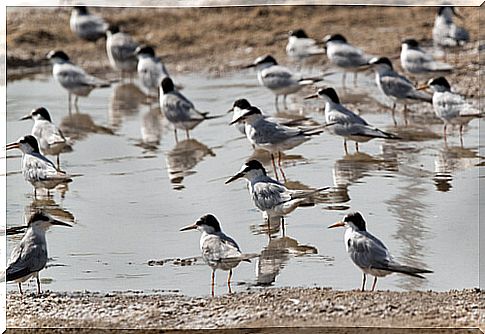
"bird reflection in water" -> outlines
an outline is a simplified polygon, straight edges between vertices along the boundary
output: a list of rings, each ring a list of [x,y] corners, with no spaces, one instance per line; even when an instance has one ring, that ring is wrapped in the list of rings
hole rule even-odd
[[[184,178],[189,175],[196,173],[193,168],[207,156],[215,157],[215,153],[208,147],[195,139],[188,139],[177,142],[176,144],[166,155],[166,160],[169,178],[175,190],[181,190],[186,187],[182,184]]]
[[[479,162],[480,157],[478,156],[476,151],[460,146],[456,146],[454,147],[444,144],[442,149],[438,153],[435,158],[435,170],[433,180],[438,191],[447,192],[452,189],[453,174],[461,170],[475,167]]]
[[[109,103],[109,119],[110,125],[116,129],[120,127],[124,116],[130,116],[138,113],[140,105],[147,104],[147,97],[141,89],[136,85],[132,83],[118,83],[113,88]]]
[[[114,135],[114,131],[108,127],[103,126],[95,124],[92,118],[89,114],[79,112],[78,106],[75,108],[76,112],[75,113],[71,113],[63,118],[61,121],[60,127],[64,134],[74,140],[80,140],[86,138],[88,134],[92,133]]]
[[[309,254],[317,254],[318,252],[317,248],[313,246],[299,244],[297,240],[287,236],[275,239],[270,239],[268,244],[261,252],[257,260],[257,275],[256,286],[268,286],[275,282],[277,275],[279,275],[289,260],[291,256],[301,256]]]
[[[159,105],[152,105],[149,110],[142,115],[141,130],[142,141],[137,145],[149,151],[154,151],[158,149],[162,135],[163,119]]]

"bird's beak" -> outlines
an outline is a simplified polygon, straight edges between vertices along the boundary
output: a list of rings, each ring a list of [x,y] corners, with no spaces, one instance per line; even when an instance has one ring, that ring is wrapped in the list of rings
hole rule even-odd
[[[180,231],[185,231],[190,230],[197,229],[197,225],[196,224],[192,224],[192,225],[187,226],[180,229]]]
[[[6,145],[6,150],[14,149],[16,148],[20,148],[20,144],[16,142],[12,143]]]
[[[49,223],[51,223],[51,225],[55,225],[62,226],[72,227],[72,225],[66,223],[58,220],[53,220]]]
[[[244,173],[242,172],[240,172],[238,173],[227,180],[226,179],[225,184],[231,183],[232,182],[244,176]]]
[[[316,94],[309,95],[303,98],[306,99],[304,100],[318,98],[318,94],[314,93]]]
[[[328,228],[343,227],[345,226],[345,223],[342,221],[338,221],[340,222],[337,222],[329,226],[328,227]]]
[[[419,90],[425,90],[429,88],[429,85],[427,84],[420,86],[416,89]]]
[[[252,63],[253,64],[246,65],[242,67],[244,69],[251,68],[256,66],[256,64]]]
[[[232,108],[228,110],[227,113],[230,113],[234,111],[234,108]]]
[[[286,32],[278,34],[274,37],[274,41],[278,41],[287,40],[288,38],[288,33]]]
[[[20,118],[19,120],[23,120],[32,119],[32,117],[29,113],[29,115],[26,115]]]
[[[229,124],[229,125],[233,125],[233,124],[237,123],[244,118],[244,115],[243,115],[239,117],[234,120],[232,120]]]

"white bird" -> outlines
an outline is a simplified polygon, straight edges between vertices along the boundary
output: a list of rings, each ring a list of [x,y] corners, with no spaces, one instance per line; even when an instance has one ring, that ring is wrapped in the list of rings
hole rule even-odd
[[[316,77],[302,78],[298,76],[286,67],[279,65],[275,59],[270,55],[258,57],[252,64],[245,66],[245,68],[257,67],[258,72],[258,80],[260,84],[272,91],[275,95],[275,106],[278,111],[278,97],[283,94],[283,101],[285,109],[287,109],[286,101],[287,95],[293,94],[297,92],[305,86],[310,85],[323,79],[320,77]]]
[[[37,140],[39,145],[40,151],[43,155],[50,155],[57,156],[57,168],[60,169],[60,162],[59,157],[60,153],[73,150],[69,142],[70,140],[64,136],[61,130],[53,123],[49,113],[43,106],[32,110],[30,114],[24,116],[19,120],[25,120],[30,119],[34,120],[34,124],[31,133]]]
[[[420,48],[418,42],[414,39],[406,39],[402,41],[400,57],[401,65],[403,69],[410,73],[417,74],[439,72],[449,72],[453,70],[453,66],[446,63],[434,60],[432,55]]]
[[[432,31],[433,41],[435,45],[444,47],[448,47],[459,46],[463,45],[469,41],[469,35],[468,31],[464,28],[456,25],[453,21],[453,16],[457,16],[458,18],[462,18],[456,11],[453,6],[443,6],[438,8],[437,14],[435,18],[434,26]]]
[[[196,229],[202,232],[200,240],[200,248],[202,253],[202,257],[205,263],[212,269],[211,284],[212,297],[214,294],[215,272],[217,269],[227,271],[229,271],[229,273],[227,281],[229,293],[231,293],[231,287],[232,269],[236,267],[241,261],[250,261],[244,258],[236,241],[222,232],[219,222],[215,216],[211,214],[206,214],[200,218],[192,225],[183,228],[179,231],[184,231]]]
[[[84,6],[74,6],[71,12],[70,23],[70,27],[71,31],[79,37],[88,41],[96,41],[101,38],[105,36],[107,30],[109,25],[103,18],[89,13],[88,9]]]
[[[31,135],[27,135],[20,138],[15,142],[6,145],[6,150],[8,150],[16,148],[22,151],[22,173],[26,181],[30,182],[34,187],[34,194],[35,196],[38,188],[43,188],[49,190],[54,188],[59,185],[71,182],[73,180],[64,172],[57,170],[53,163],[40,153],[38,143],[35,137]]]
[[[346,38],[340,34],[335,34],[331,35],[328,35],[324,37],[323,41],[326,47],[326,55],[331,64],[344,70],[342,81],[345,83],[346,72],[354,72],[354,84],[357,77],[357,72],[364,70],[368,68],[368,62],[373,56],[367,54],[362,50],[348,43]]]
[[[291,149],[307,141],[313,136],[317,135],[323,132],[323,128],[320,126],[305,128],[293,128],[280,124],[276,121],[268,118],[263,115],[260,109],[254,106],[250,106],[237,118],[230,123],[231,125],[240,122],[245,123],[245,133],[247,138],[253,147],[270,152],[276,178],[278,179],[278,174],[276,170],[275,159],[275,154],[278,154],[278,165],[284,179],[286,179],[281,166],[281,152]]]
[[[373,66],[376,75],[375,79],[377,85],[382,93],[388,97],[393,101],[393,105],[392,110],[394,111],[397,102],[404,103],[404,110],[407,110],[407,104],[419,102],[426,102],[431,103],[432,99],[431,95],[428,94],[417,89],[410,80],[394,71],[391,61],[385,57],[376,58],[376,57],[369,61],[369,64]]]
[[[153,93],[155,90],[158,95],[160,83],[164,77],[169,77],[168,71],[166,69],[160,58],[155,56],[155,50],[150,46],[143,45],[136,48],[135,53],[138,59],[137,72],[143,86],[147,89],[149,93]]]
[[[374,276],[374,279],[371,291],[374,291],[378,277],[383,277],[393,273],[400,273],[419,278],[425,278],[420,274],[433,272],[429,270],[422,269],[400,264],[394,259],[385,245],[381,241],[366,230],[366,224],[360,213],[356,212],[345,215],[344,220],[331,225],[327,228],[346,227],[344,238],[347,252],[354,264],[362,270],[363,274],[362,291],[365,291],[366,274]]]
[[[355,141],[357,152],[358,150],[358,142],[366,142],[374,138],[391,139],[398,139],[400,138],[390,133],[385,132],[375,127],[368,124],[364,119],[341,104],[336,91],[332,88],[322,88],[317,91],[317,93],[306,97],[306,99],[315,98],[319,97],[325,100],[325,114],[326,126],[329,132],[335,135],[344,137],[344,148],[346,153],[348,153],[346,141],[349,140]]]
[[[297,29],[289,32],[288,41],[286,48],[286,52],[289,57],[299,60],[312,56],[317,55],[325,54],[325,50],[321,47],[317,43],[314,39],[308,37],[308,36],[303,29]]]
[[[111,25],[106,32],[107,39],[106,40],[106,46],[107,54],[111,67],[115,70],[120,71],[122,79],[125,73],[129,75],[137,71],[137,65],[138,61],[135,52],[139,44],[134,41],[132,37],[128,34],[120,31],[119,26]]]
[[[27,229],[19,244],[12,250],[7,266],[6,273],[6,281],[17,281],[20,294],[23,294],[21,284],[32,277],[36,277],[37,287],[37,293],[41,294],[41,287],[39,277],[39,273],[45,266],[48,260],[47,247],[45,233],[48,228],[53,225],[67,226],[71,228],[71,225],[55,219],[39,210],[29,218]]]
[[[268,224],[268,228],[272,218],[280,218],[282,230],[284,234],[284,217],[293,211],[299,206],[303,204],[313,204],[312,200],[312,196],[329,188],[327,187],[311,190],[291,190],[286,188],[282,183],[267,176],[266,171],[262,164],[256,160],[250,160],[243,165],[238,173],[225,181],[225,185],[241,178],[245,178],[249,184],[251,196],[255,206],[263,213]]]
[[[47,55],[47,57],[53,65],[53,77],[62,87],[68,91],[69,109],[71,111],[71,95],[74,94],[75,96],[74,104],[76,104],[79,96],[83,97],[88,96],[91,91],[96,88],[101,88],[108,87],[112,84],[108,81],[100,79],[88,74],[80,67],[72,63],[66,53],[62,51],[56,51],[52,50]]]
[[[473,119],[484,117],[485,113],[481,112],[472,106],[460,95],[451,91],[451,87],[448,81],[444,77],[440,77],[431,79],[424,85],[417,89],[422,89],[431,88],[433,92],[432,102],[435,113],[444,123],[443,134],[446,141],[446,129],[448,124],[457,124],[460,128],[460,139],[462,139],[462,134],[463,126]]]
[[[172,80],[168,77],[166,77],[162,80],[161,87],[162,92],[160,95],[160,102],[161,110],[165,116],[165,117],[174,127],[174,134],[177,141],[177,129],[185,130],[187,138],[189,138],[189,131],[205,120],[217,118],[222,116],[209,116],[207,112],[201,112],[194,108],[194,104],[178,91],[176,90]]]

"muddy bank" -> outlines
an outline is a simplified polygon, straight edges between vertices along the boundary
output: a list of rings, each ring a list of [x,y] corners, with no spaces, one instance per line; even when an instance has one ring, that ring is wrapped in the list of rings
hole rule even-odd
[[[353,43],[363,48],[369,53],[394,57],[397,66],[401,40],[406,37],[413,37],[425,44],[429,44],[436,8],[430,7],[328,6],[269,6],[265,7],[198,8],[93,8],[92,12],[104,17],[111,23],[118,24],[138,41],[156,46],[157,53],[161,55],[169,70],[174,73],[182,71],[202,71],[216,74],[236,69],[262,54],[271,53],[283,63],[289,63],[284,50],[287,41],[277,37],[291,29],[304,28],[311,37],[319,40],[329,33],[342,33]],[[80,40],[69,29],[70,8],[8,8],[7,15],[7,53],[8,79],[14,79],[21,74],[51,70],[44,58],[50,49],[62,49],[70,55],[73,61],[96,73],[110,72],[103,39],[93,43]],[[475,7],[459,8],[466,19],[462,23],[471,33],[471,42],[458,53],[450,53],[446,60],[457,68],[451,77],[451,82],[457,82],[472,96],[478,88],[478,74],[479,9]],[[315,64],[323,66],[326,61],[324,56],[315,59]]]
[[[220,296],[214,298],[204,297],[190,297],[175,295],[151,295],[132,293],[116,293],[102,294],[86,292],[72,293],[45,292],[40,297],[32,294],[21,296],[17,293],[8,293],[7,298],[7,326],[12,327],[80,327],[123,328],[159,328],[176,329],[199,328],[227,328],[319,326],[331,327],[338,326],[429,327],[478,327],[481,314],[485,305],[483,292],[476,289],[442,292],[420,291],[402,292],[379,291],[374,293],[354,291],[339,291],[323,288],[275,288]]]

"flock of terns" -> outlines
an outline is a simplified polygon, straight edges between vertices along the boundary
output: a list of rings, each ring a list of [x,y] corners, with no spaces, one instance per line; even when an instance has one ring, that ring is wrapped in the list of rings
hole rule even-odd
[[[270,153],[275,177],[270,177],[262,164],[256,160],[246,161],[236,174],[225,182],[230,183],[241,178],[246,178],[254,205],[262,212],[265,220],[279,219],[284,233],[284,217],[297,208],[310,202],[313,196],[325,191],[328,187],[311,190],[290,190],[280,180],[279,174],[286,181],[281,162],[281,154],[324,132],[343,137],[346,154],[348,141],[354,141],[356,150],[360,150],[358,144],[372,139],[399,140],[399,136],[381,130],[369,124],[360,116],[342,104],[335,89],[331,87],[323,87],[305,98],[321,98],[325,104],[325,124],[306,126],[266,115],[246,99],[237,99],[231,108],[233,125],[247,137],[252,146]],[[403,104],[405,111],[409,103],[431,103],[436,114],[444,123],[444,140],[448,124],[457,124],[460,128],[460,136],[464,125],[472,119],[484,116],[460,95],[453,92],[449,82],[443,75],[454,70],[451,65],[434,59],[432,55],[421,48],[415,39],[406,39],[402,41],[400,59],[402,68],[410,74],[430,77],[424,86],[416,87],[412,81],[395,70],[390,58],[370,55],[350,44],[342,34],[327,35],[321,43],[308,37],[301,28],[290,32],[286,49],[288,56],[299,60],[325,54],[330,64],[344,72],[343,81],[347,72],[354,72],[354,81],[360,71],[374,70],[376,83],[382,93],[393,101],[393,111],[398,103]],[[86,7],[73,7],[70,23],[71,30],[81,38],[92,42],[106,36],[106,49],[110,65],[121,74],[121,80],[136,73],[148,94],[159,98],[162,113],[173,127],[177,140],[177,130],[185,131],[186,135],[204,120],[220,117],[199,111],[189,99],[182,94],[170,77],[161,59],[156,56],[153,47],[139,44],[128,34],[120,31],[119,27],[108,24],[103,18],[89,13]],[[22,153],[22,173],[25,179],[33,185],[35,197],[39,189],[50,190],[73,180],[70,175],[61,170],[59,155],[72,149],[70,141],[53,122],[47,110],[41,106],[22,118],[35,121],[31,133],[8,145],[6,149],[19,149]],[[395,260],[381,241],[367,231],[364,219],[359,212],[346,214],[343,220],[328,227],[345,227],[345,245],[351,259],[363,272],[362,290],[365,291],[366,275],[374,275],[373,292],[378,278],[395,272],[422,278],[429,270],[402,265]],[[19,244],[13,249],[6,272],[6,281],[16,281],[22,294],[21,283],[33,277],[37,277],[37,287],[40,294],[39,272],[47,263],[45,231],[51,225],[71,226],[55,219],[40,210],[30,217],[27,230]],[[199,242],[203,259],[212,269],[212,295],[214,295],[214,277],[216,269],[229,271],[228,283],[229,291],[232,271],[240,262],[249,260],[241,251],[235,240],[223,233],[219,222],[215,216],[207,214],[181,231],[196,229],[203,233]],[[285,109],[287,96],[296,93],[303,87],[325,80],[326,74],[313,77],[302,77],[281,65],[270,54],[258,58],[246,67],[256,67],[259,83],[275,94],[275,107],[279,110],[279,97],[282,96]],[[46,55],[53,65],[53,78],[68,92],[69,108],[81,97],[86,96],[94,89],[111,86],[112,81],[94,77],[72,62],[67,54],[60,50],[53,50]],[[453,7],[439,7],[432,33],[435,46],[458,48],[469,40],[469,32],[453,23],[453,17],[459,15]],[[45,155],[57,156],[57,165],[49,160]]]

